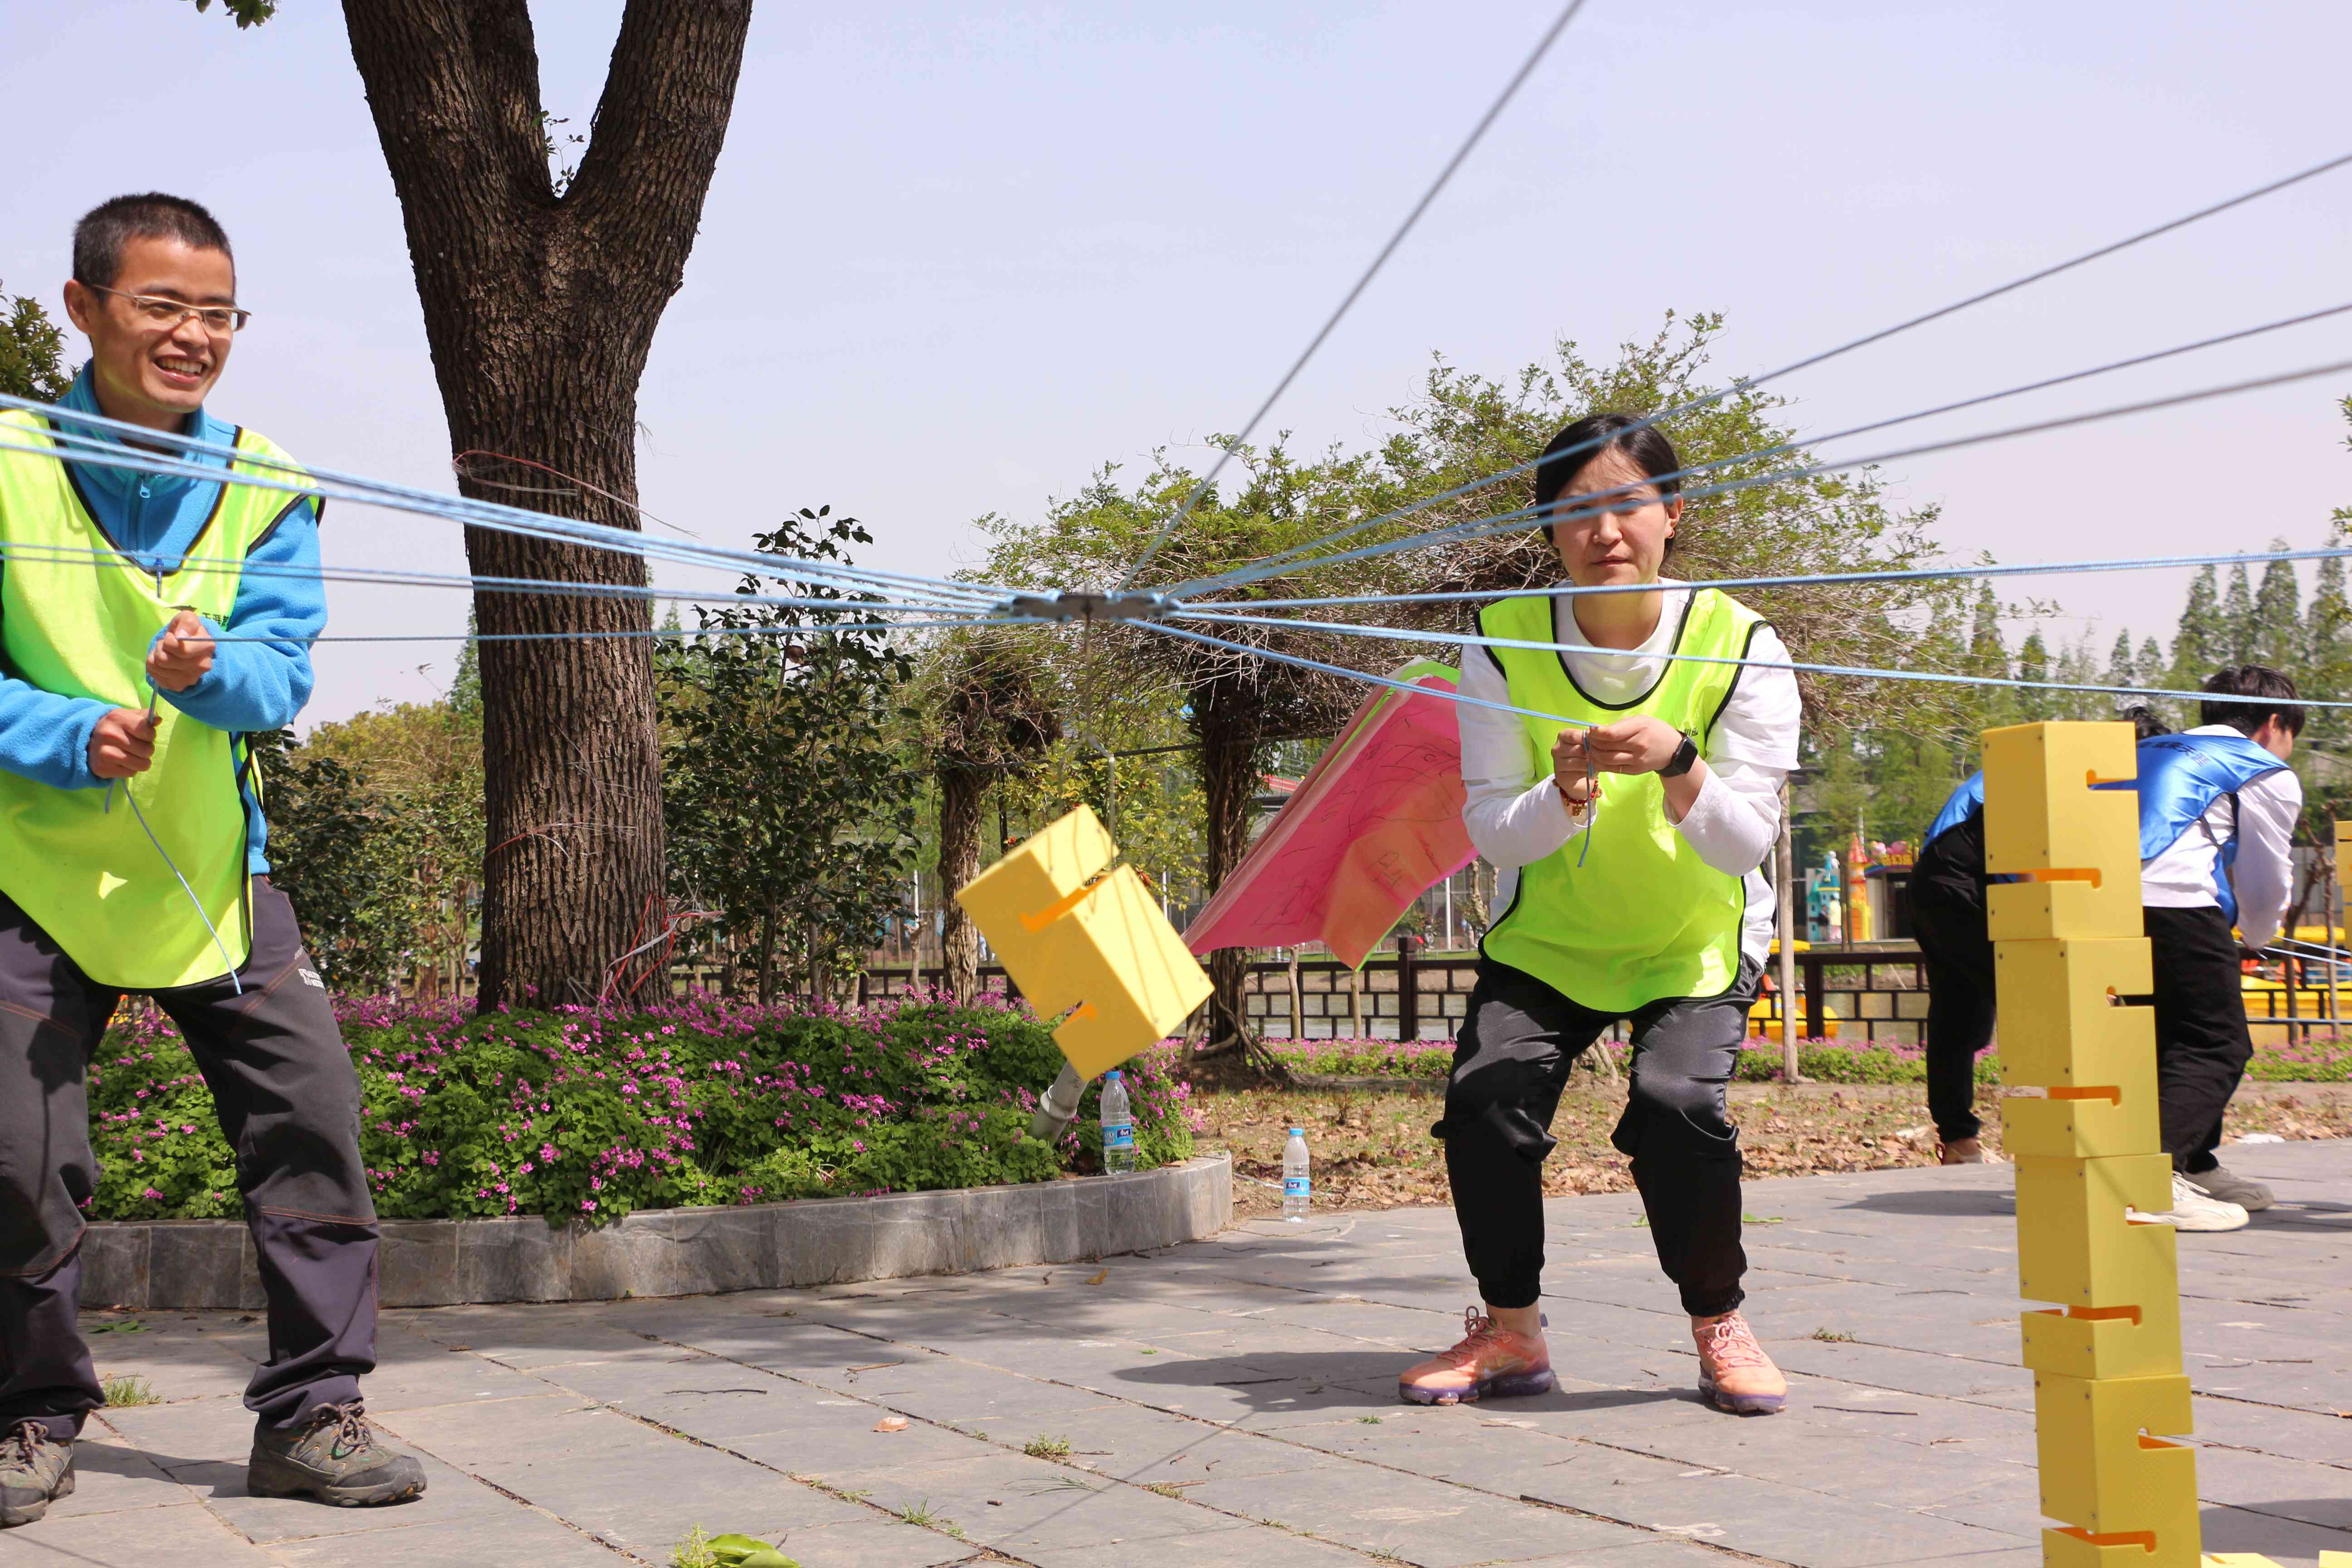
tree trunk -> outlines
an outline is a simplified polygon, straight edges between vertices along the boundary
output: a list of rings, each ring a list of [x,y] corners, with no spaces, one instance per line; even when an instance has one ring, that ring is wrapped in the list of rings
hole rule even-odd
[[[772,1005],[774,999],[774,981],[776,931],[776,912],[772,904],[762,916],[760,928],[760,946],[757,973],[757,1000],[761,1006]]]
[[[1193,721],[1201,748],[1200,769],[1205,798],[1204,880],[1213,898],[1246,854],[1253,802],[1259,789],[1255,763],[1262,727],[1254,703],[1245,693],[1220,694],[1213,684],[1194,694]],[[1249,953],[1246,949],[1228,948],[1213,952],[1206,967],[1214,988],[1208,1005],[1207,1037],[1213,1042],[1233,1036],[1249,1037],[1243,991]]]
[[[577,494],[467,493],[634,530],[635,394],[663,309],[679,284],[731,108],[751,0],[628,0],[584,157],[567,191],[558,194],[550,173],[532,28],[525,0],[344,0],[348,33],[398,196],[453,448],[530,458],[585,482]],[[479,1005],[589,1002],[664,892],[664,846],[650,642],[640,634],[583,640],[548,634],[648,632],[647,600],[490,594],[476,599],[480,633],[546,638],[481,645],[486,827]],[[466,548],[476,574],[641,587],[642,557],[470,528]],[[621,505],[594,497],[589,484],[625,499]]]
[[[942,889],[941,911],[943,986],[956,1000],[970,1002],[980,991],[980,934],[952,895],[978,875],[981,860],[982,810],[990,775],[981,770],[942,766],[937,775],[940,787],[940,842],[939,872]]]

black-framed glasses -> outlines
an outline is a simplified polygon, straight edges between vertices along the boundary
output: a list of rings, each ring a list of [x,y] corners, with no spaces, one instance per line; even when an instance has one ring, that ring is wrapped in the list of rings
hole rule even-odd
[[[142,324],[164,331],[173,331],[193,316],[214,336],[227,336],[245,329],[251,321],[252,312],[238,307],[200,306],[167,297],[129,293],[110,288],[84,285],[95,292],[114,296],[129,301]]]

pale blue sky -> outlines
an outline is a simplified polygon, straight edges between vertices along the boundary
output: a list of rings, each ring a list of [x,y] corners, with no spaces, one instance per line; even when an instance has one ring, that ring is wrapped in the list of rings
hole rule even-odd
[[[793,5],[761,0],[732,127],[684,289],[668,311],[643,390],[645,505],[717,541],[740,542],[788,508],[830,502],[877,533],[869,563],[934,574],[973,560],[975,514],[1033,515],[1096,467],[1240,424],[1550,19],[1550,0],[1334,5]],[[1276,415],[1306,443],[1372,441],[1434,352],[1503,374],[1565,332],[1595,348],[1649,331],[1664,310],[1726,311],[1721,368],[1758,372],[2351,148],[2342,108],[2352,10],[2339,4],[2065,5],[1591,0],[1539,73]],[[73,217],[106,195],[161,186],[211,204],[236,237],[245,301],[258,312],[214,405],[318,464],[446,487],[446,446],[398,216],[334,5],[293,0],[269,26],[246,34],[180,0],[4,1],[7,47],[0,78],[20,140],[0,244],[0,282],[55,304]],[[2021,560],[2316,542],[2352,484],[2337,398],[2352,376],[1897,466],[1902,498],[1944,504],[1947,546]],[[2352,169],[1785,383],[1803,427],[1822,431],[2352,298]],[[2352,356],[2352,326],[2341,321],[1912,429],[1968,429]],[[585,128],[620,10],[618,0],[536,5],[549,108]],[[454,659],[449,647],[322,647],[315,720],[436,689]],[[331,510],[330,563],[462,568],[455,529],[427,519]],[[2182,584],[2147,574],[2021,584],[2103,626],[2168,635]],[[457,630],[462,595],[334,584],[335,631]]]

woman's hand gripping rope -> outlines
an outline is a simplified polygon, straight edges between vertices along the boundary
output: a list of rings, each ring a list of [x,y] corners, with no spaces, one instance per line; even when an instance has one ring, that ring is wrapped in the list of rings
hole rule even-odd
[[[1593,731],[1590,728],[1562,731],[1555,739],[1552,752],[1554,767],[1553,781],[1572,823],[1585,825],[1587,811],[1596,808],[1599,792],[1591,751],[1588,743]],[[1578,865],[1582,868],[1591,837],[1589,828],[1579,849]]]

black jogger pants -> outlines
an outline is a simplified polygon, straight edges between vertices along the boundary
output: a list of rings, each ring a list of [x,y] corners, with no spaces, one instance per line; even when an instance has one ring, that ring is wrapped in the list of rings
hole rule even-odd
[[[262,878],[253,884],[253,950],[234,987],[228,978],[151,994],[181,1029],[213,1096],[222,1129],[233,1151],[268,1303],[269,1356],[256,1367],[244,1401],[265,1420],[292,1426],[318,1405],[357,1398],[359,1376],[373,1368],[378,1227],[359,1147],[360,1087],[320,979],[304,951],[291,902]],[[122,994],[92,981],[14,903],[0,898],[0,1430],[24,1418],[43,1419],[58,1440],[70,1440],[103,1396],[76,1321],[84,1202],[95,1192],[99,1171],[90,1145],[84,1069]]]
[[[1633,1048],[1628,1104],[1612,1137],[1614,1147],[1629,1156],[1662,1266],[1694,1317],[1730,1311],[1744,1300],[1739,1149],[1726,1095],[1761,970],[1745,960],[1732,988],[1716,998],[1661,999],[1625,1016],[1591,1010],[1523,971],[1483,957],[1457,1045],[1442,1121],[1432,1131],[1444,1140],[1453,1198],[1469,1264],[1486,1304],[1506,1309],[1533,1305],[1539,1297],[1544,1243],[1540,1164],[1557,1142],[1548,1131],[1573,1062],[1615,1021],[1630,1018]]]
[[[1975,1059],[1992,1041],[1997,1019],[1993,946],[1988,934],[1986,902],[1977,890],[1914,876],[1908,892],[1916,938],[1921,951],[1930,998],[1926,1027],[1925,1068],[1928,1107],[1939,1137],[1946,1144],[1979,1136],[1982,1129],[1975,1111]]]
[[[2226,1110],[2252,1057],[2252,1045],[2242,991],[2239,949],[2228,918],[2215,906],[2179,909],[2149,907],[2144,910],[2156,987],[2152,996],[2127,999],[2154,1005],[2161,1139],[2177,1172],[2191,1175],[2213,1170]]]

